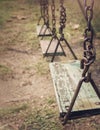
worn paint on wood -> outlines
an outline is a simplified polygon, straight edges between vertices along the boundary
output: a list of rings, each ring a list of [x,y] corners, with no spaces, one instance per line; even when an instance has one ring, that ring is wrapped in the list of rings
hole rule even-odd
[[[64,63],[50,63],[50,69],[53,81],[55,91],[58,104],[60,112],[67,112],[66,108],[67,109],[68,109],[70,105],[72,98],[77,87],[77,85],[79,81],[81,78],[82,70],[78,67],[80,66],[80,62],[78,61],[72,61],[74,62]],[[90,83],[83,83],[81,87],[80,91],[74,105],[73,110],[74,111],[78,111],[94,109],[99,109],[100,107],[100,100],[96,94],[96,93]]]
[[[47,49],[50,42],[50,40],[40,40],[40,45],[42,49],[42,53],[45,54]],[[55,49],[57,45],[57,40],[53,40],[51,44],[47,53],[47,55],[53,55],[55,51]],[[59,46],[57,50],[56,56],[57,55],[62,55],[63,53],[61,47]]]
[[[43,29],[42,26],[38,25],[37,28],[37,33],[38,37],[40,34],[40,36],[45,35],[52,35],[52,32],[48,29],[47,28],[44,24]],[[46,29],[46,33],[45,31]],[[41,31],[41,29],[42,29],[42,30]],[[44,34],[44,32],[45,32],[45,33]]]

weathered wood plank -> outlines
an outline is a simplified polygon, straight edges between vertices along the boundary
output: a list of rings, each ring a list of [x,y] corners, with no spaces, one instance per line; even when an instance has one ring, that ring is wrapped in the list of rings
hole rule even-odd
[[[72,98],[77,87],[77,85],[79,81],[81,78],[82,70],[78,67],[80,66],[80,62],[78,61],[72,61],[74,62],[64,63],[50,63],[50,68],[51,74],[53,81],[55,91],[58,104],[60,112],[60,113],[65,112],[67,112],[67,110],[70,105]],[[100,107],[100,100],[97,96],[96,93],[90,83],[83,83],[78,96],[74,106],[73,109],[73,111],[81,111],[95,109],[99,109]]]
[[[47,26],[44,25],[42,29],[42,26],[38,25],[36,29],[37,29],[37,34],[38,36],[49,35],[47,36],[52,35],[52,33],[48,28],[47,30]],[[46,33],[45,31],[46,29]],[[45,33],[44,34],[44,32],[45,32]]]
[[[40,40],[40,44],[42,51],[43,55],[45,55],[46,53],[46,51],[50,42],[50,40]],[[47,51],[47,56],[52,55],[54,54],[56,46],[57,46],[57,40],[53,40],[49,48],[48,53]],[[61,47],[59,45],[56,55],[63,55],[63,53]]]

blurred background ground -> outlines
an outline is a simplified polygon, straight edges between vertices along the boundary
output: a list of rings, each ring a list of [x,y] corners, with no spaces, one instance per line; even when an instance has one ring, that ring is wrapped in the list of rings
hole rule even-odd
[[[0,130],[81,130],[100,130],[100,116],[94,116],[94,117],[70,121],[68,123],[65,127],[62,126],[58,118],[58,105],[57,107],[53,86],[51,76],[49,70],[49,62],[47,62],[48,58],[43,58],[40,47],[39,43],[39,39],[37,38],[36,29],[38,19],[40,15],[39,4],[39,0],[0,0]],[[65,32],[65,36],[71,45],[76,54],[79,59],[81,59],[83,54],[82,50],[83,34],[86,23],[81,11],[78,5],[77,0],[72,0],[65,2],[67,13],[67,22]],[[99,16],[100,10],[99,5],[100,1],[96,0],[94,8],[94,14],[93,25],[96,35],[94,40],[97,54],[96,60],[91,69],[92,71],[93,78],[99,90],[100,86],[100,44],[99,46],[100,39],[100,14]],[[64,58],[58,57],[54,61],[63,61],[65,62],[73,58],[68,51],[67,57]],[[59,2],[56,2],[57,27],[59,27]]]

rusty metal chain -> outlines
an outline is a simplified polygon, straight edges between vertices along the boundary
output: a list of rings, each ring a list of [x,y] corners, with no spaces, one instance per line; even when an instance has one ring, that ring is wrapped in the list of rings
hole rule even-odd
[[[48,0],[45,0],[45,23],[48,27],[49,25],[49,4]]]
[[[94,32],[91,24],[93,17],[93,12],[94,0],[91,0],[90,5],[86,4],[90,1],[88,0],[84,0],[85,11],[85,15],[87,22],[87,26],[84,33],[85,33],[84,36],[84,41],[83,45],[84,49],[84,56],[81,62],[81,68],[84,69],[82,75],[82,77],[86,77],[87,76],[88,78],[89,70],[89,69],[92,63],[94,63],[96,56],[95,49],[93,43]]]
[[[52,0],[51,6],[52,18],[52,34],[55,35],[56,33],[56,22],[55,9],[55,0]]]
[[[44,17],[45,15],[45,7],[44,0],[40,0],[40,5],[41,17]]]
[[[44,20],[44,24],[49,25],[49,12],[48,14],[49,10],[48,12],[49,5],[48,4],[48,0],[40,0],[40,6],[41,18],[45,19]]]
[[[59,33],[62,34],[63,34],[63,29],[65,28],[66,24],[66,10],[64,6],[64,0],[60,0],[60,24]]]
[[[44,24],[45,22],[45,0],[40,0],[39,4],[40,2],[40,9],[41,15],[39,21],[40,23],[41,18],[42,19],[44,20]],[[38,24],[39,24],[39,23],[38,23]]]

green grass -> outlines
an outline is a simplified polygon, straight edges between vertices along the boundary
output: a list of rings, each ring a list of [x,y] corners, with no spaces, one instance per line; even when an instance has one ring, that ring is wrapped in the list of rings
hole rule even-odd
[[[48,108],[42,109],[38,109],[36,108],[35,110],[31,111],[32,112],[28,115],[23,124],[20,128],[19,130],[25,130],[25,128],[28,130],[61,130],[62,128],[61,123],[60,125],[59,121],[56,116],[56,112],[53,110],[47,107]]]
[[[94,28],[96,32],[96,33],[100,33],[100,1],[98,0],[96,0],[94,4],[94,13],[93,22]]]
[[[0,75],[3,75],[11,73],[12,71],[10,68],[4,65],[1,65],[0,63]]]
[[[9,0],[0,0],[0,26],[1,28],[10,17],[10,14],[13,8],[14,8],[12,4],[13,0],[7,1]]]
[[[9,107],[7,108],[3,108],[5,109],[1,108],[0,111],[0,120],[2,118],[9,117],[11,115],[18,113],[27,109],[28,109],[28,105],[26,104],[21,104],[23,105]]]
[[[40,61],[38,61],[32,64],[28,64],[27,60],[24,60],[23,63],[25,65],[24,69],[28,71],[29,71],[32,70],[30,71],[35,70],[35,72],[38,76],[45,75],[49,72],[48,64],[44,59],[43,62],[41,58]]]
[[[47,104],[50,105],[54,104],[55,102],[54,97],[50,97],[46,99]]]
[[[48,74],[49,70],[48,64],[45,60],[41,59],[43,60],[39,59],[41,60],[39,61],[38,62],[34,64],[34,68],[37,74],[41,76]]]

